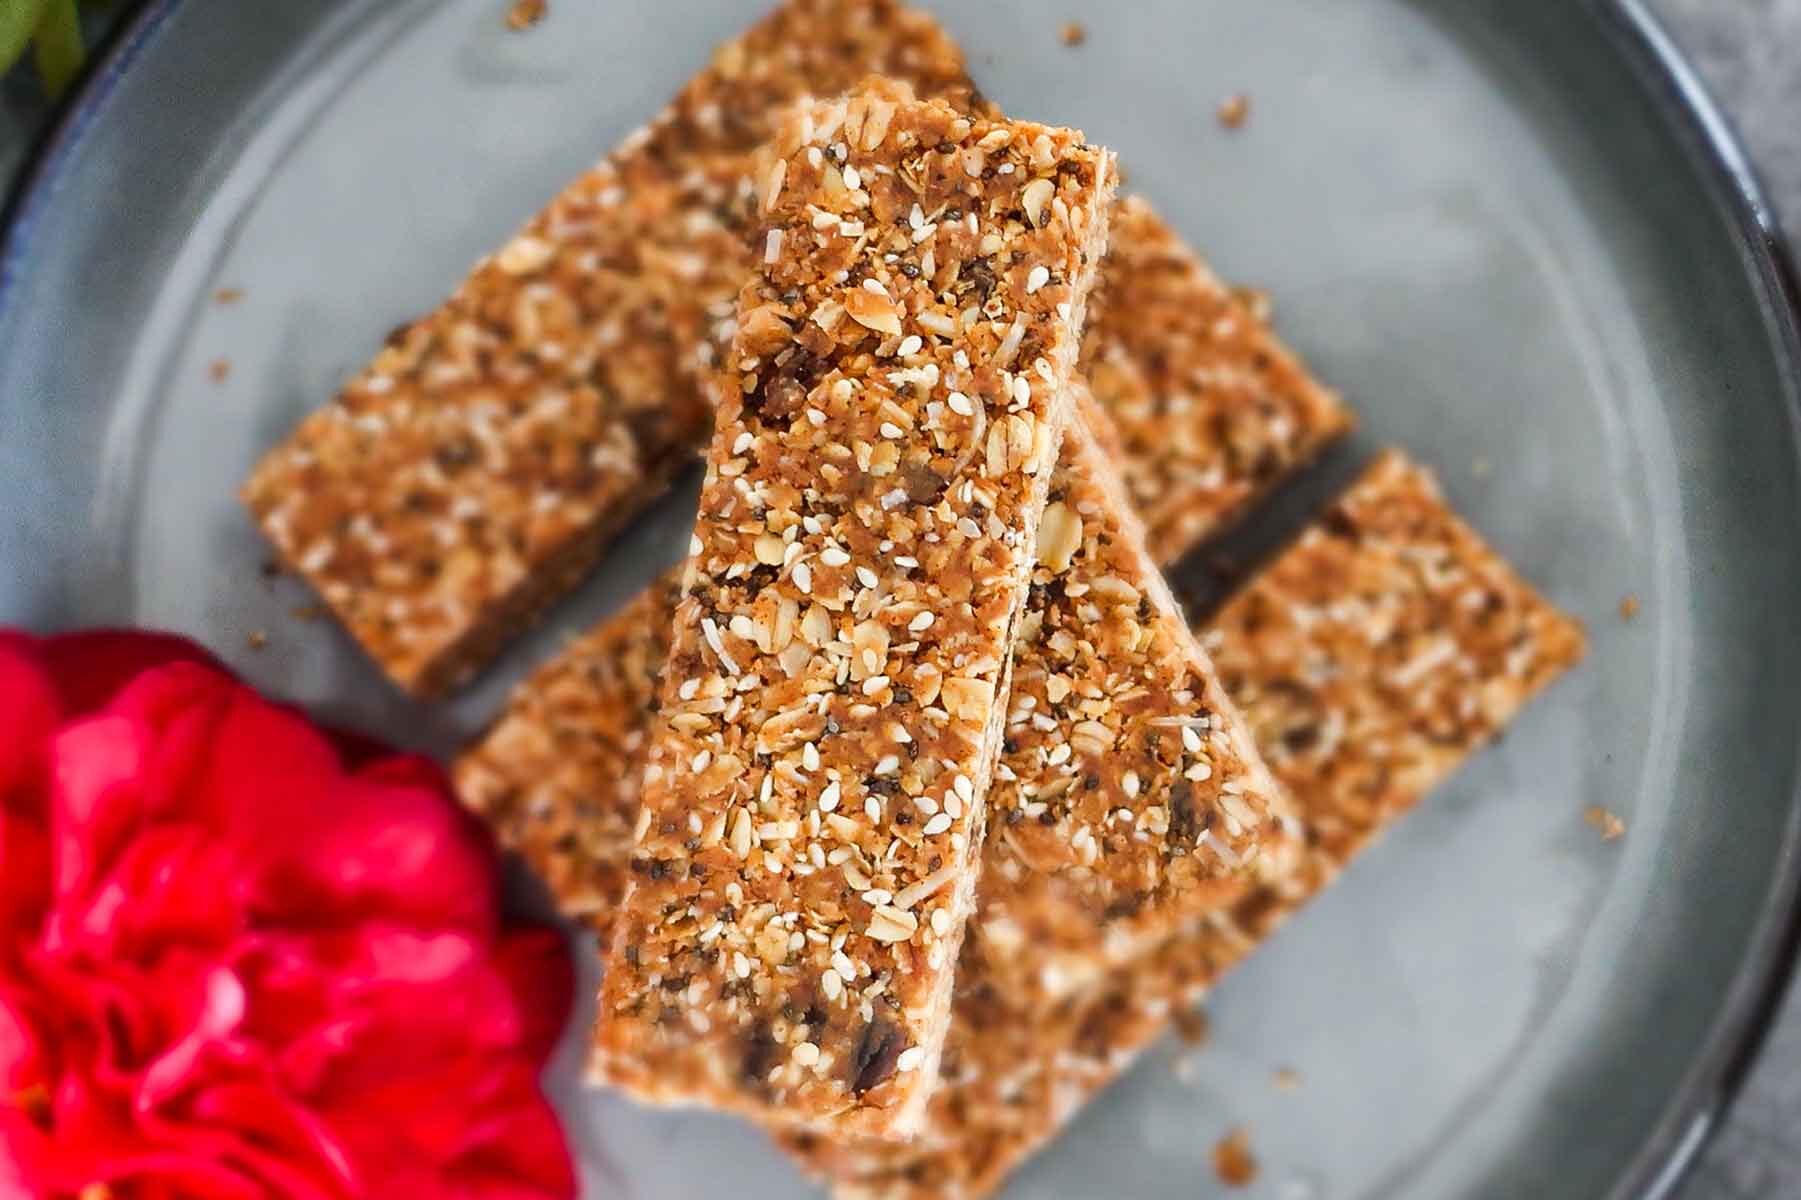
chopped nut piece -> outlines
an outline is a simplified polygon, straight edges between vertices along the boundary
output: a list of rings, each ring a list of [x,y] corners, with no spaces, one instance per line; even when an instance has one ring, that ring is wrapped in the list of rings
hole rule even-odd
[[[1236,130],[1242,127],[1248,118],[1250,109],[1250,99],[1245,93],[1234,93],[1221,102],[1217,111],[1217,118],[1221,126],[1229,130]]]
[[[644,818],[603,984],[593,1066],[599,1077],[651,1102],[701,1102],[775,1121],[892,1137],[917,1126],[938,1072],[957,956],[972,899],[987,783],[1001,736],[1012,630],[1020,617],[1058,442],[1075,401],[1074,368],[1087,293],[1104,247],[1113,191],[1111,156],[1072,131],[979,118],[880,80],[846,98],[800,104],[780,125],[750,172],[765,185],[765,224],[783,233],[775,260],[760,264],[739,297],[740,316],[777,308],[788,342],[768,345],[744,323],[717,376],[718,413],[641,802]],[[759,1049],[768,1038],[785,1045],[821,971],[845,964],[882,982],[885,1010],[878,1036],[857,1004],[828,1005],[806,1032],[824,1055],[854,1072],[798,1072]],[[766,651],[759,630],[778,599],[820,608],[833,635],[788,664]],[[770,919],[804,936],[778,969],[740,948]],[[1043,228],[1026,229],[1015,219],[1024,186],[1049,178],[1057,190]],[[732,857],[693,843],[689,824],[729,812]],[[902,466],[943,479],[943,491],[919,501],[887,482]],[[1017,371],[994,366],[996,348],[1018,326],[1033,354]],[[756,543],[774,529],[797,531],[778,569],[759,564]],[[949,864],[954,878],[905,910],[892,897]],[[840,807],[865,817],[850,844],[812,815]],[[968,312],[955,337],[941,338],[913,318],[926,311]],[[830,301],[853,317],[827,334],[804,319]],[[920,338],[908,375],[897,375],[887,339]],[[981,417],[959,418],[938,405],[952,387],[970,397]],[[937,617],[927,634],[892,637],[923,609]],[[968,175],[957,151],[978,147],[992,170]],[[930,254],[940,269],[932,280],[898,263]],[[834,873],[815,864],[839,849],[853,850]],[[704,1032],[679,1017],[699,1007],[711,1018]],[[968,267],[997,264],[985,288]],[[867,212],[871,222],[852,235],[843,224]],[[710,946],[697,943],[696,930],[718,929]],[[856,192],[832,183],[855,171]],[[961,220],[927,221],[955,206]],[[1057,282],[1029,288],[1040,271]],[[772,719],[787,735],[771,744]]]

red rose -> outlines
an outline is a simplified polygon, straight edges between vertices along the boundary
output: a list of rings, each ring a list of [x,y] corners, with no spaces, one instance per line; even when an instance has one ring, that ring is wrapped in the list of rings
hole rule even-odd
[[[146,634],[93,634],[40,640],[0,630],[0,1198],[381,1198],[528,1200],[575,1195],[570,1156],[538,1078],[569,1011],[573,980],[564,941],[551,929],[510,927],[498,916],[496,856],[483,831],[456,805],[438,768],[416,757],[376,757],[367,744],[337,740],[237,683],[189,642]]]

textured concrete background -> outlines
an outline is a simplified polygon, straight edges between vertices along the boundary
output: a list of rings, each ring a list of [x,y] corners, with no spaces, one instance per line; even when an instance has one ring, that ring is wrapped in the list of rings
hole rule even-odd
[[[1801,247],[1801,0],[1646,0],[1664,21],[1736,124],[1755,161],[1791,240]],[[1729,1120],[1680,1192],[1680,1200],[1774,1200],[1801,1197],[1801,993],[1792,993],[1764,1052]],[[7,179],[43,115],[27,79],[0,82],[0,179]]]

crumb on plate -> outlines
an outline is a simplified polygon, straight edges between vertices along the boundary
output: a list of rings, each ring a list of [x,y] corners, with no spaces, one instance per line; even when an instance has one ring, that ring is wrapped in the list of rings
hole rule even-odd
[[[1641,603],[1636,594],[1629,593],[1622,598],[1619,604],[1619,615],[1622,621],[1630,621],[1638,615],[1641,609]]]
[[[1584,819],[1592,827],[1600,832],[1603,840],[1609,842],[1618,840],[1626,834],[1626,827],[1622,818],[1610,810],[1599,805],[1591,805],[1585,810]]]
[[[208,376],[214,383],[222,383],[229,377],[232,367],[230,360],[225,357],[219,357],[211,362],[208,367]]]
[[[1258,1173],[1258,1163],[1250,1148],[1246,1131],[1241,1127],[1231,1131],[1216,1144],[1213,1150],[1213,1164],[1216,1175],[1220,1182],[1230,1187],[1245,1187],[1254,1182]]]
[[[1072,20],[1064,23],[1060,31],[1060,37],[1063,45],[1073,48],[1083,45],[1087,39],[1087,29],[1081,22]]]
[[[1197,1008],[1178,1008],[1172,1015],[1172,1025],[1179,1039],[1188,1046],[1203,1046],[1210,1038],[1210,1021],[1205,1009]]]
[[[527,30],[539,24],[548,13],[549,5],[548,0],[514,0],[506,15],[506,24],[509,29],[517,32]]]
[[[1223,100],[1218,107],[1217,118],[1221,126],[1229,130],[1237,130],[1246,123],[1250,110],[1250,97],[1244,93],[1234,93]]]
[[[227,286],[218,288],[213,294],[213,299],[216,304],[223,305],[235,304],[243,298],[245,294],[243,288]]]

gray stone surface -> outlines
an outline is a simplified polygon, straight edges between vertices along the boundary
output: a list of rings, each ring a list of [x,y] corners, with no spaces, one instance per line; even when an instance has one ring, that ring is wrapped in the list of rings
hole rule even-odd
[[[1748,146],[1791,240],[1801,246],[1801,0],[1648,0],[1731,116]],[[1801,993],[1793,993],[1728,1121],[1680,1192],[1681,1200],[1755,1200],[1801,1196]],[[0,180],[8,180],[44,115],[28,70],[0,82]]]

